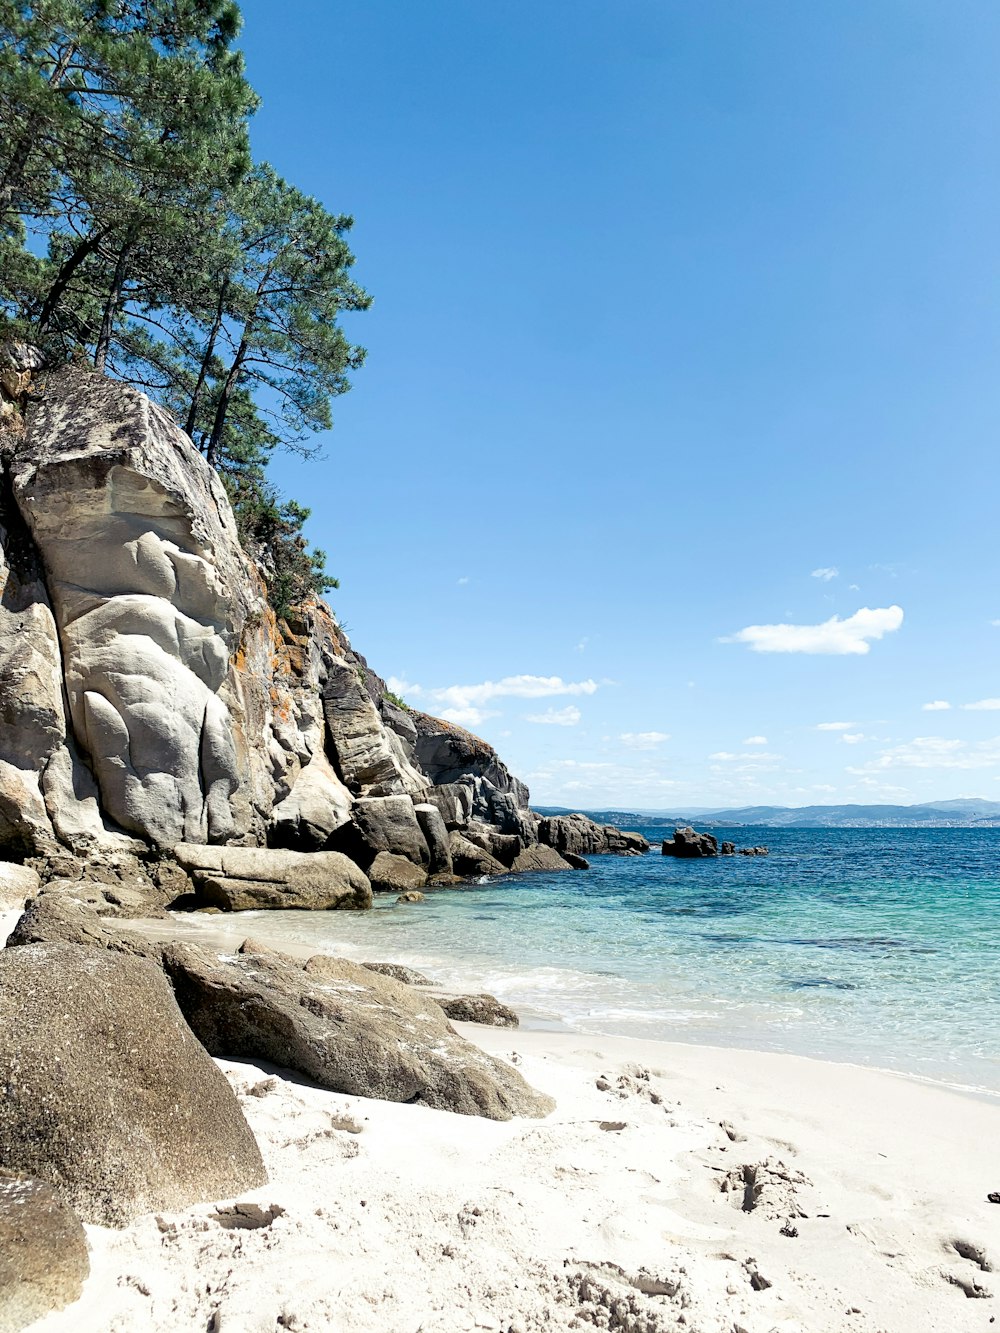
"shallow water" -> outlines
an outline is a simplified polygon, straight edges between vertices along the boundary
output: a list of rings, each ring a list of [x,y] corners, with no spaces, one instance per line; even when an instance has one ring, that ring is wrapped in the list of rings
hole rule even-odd
[[[595,857],[589,871],[516,877],[429,895],[424,903],[407,905],[381,898],[372,913],[244,913],[248,935],[266,914],[268,936],[360,958],[405,961],[444,984],[489,990],[527,1014],[530,1022],[585,1031],[783,1051],[866,1064],[1000,1093],[1000,829],[781,830],[749,828],[726,834],[742,845],[769,844],[771,856],[681,863],[654,851],[644,858]]]

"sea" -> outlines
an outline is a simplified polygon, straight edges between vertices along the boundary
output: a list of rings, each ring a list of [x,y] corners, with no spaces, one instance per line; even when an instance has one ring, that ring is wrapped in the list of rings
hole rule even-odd
[[[520,1011],[523,1026],[785,1052],[891,1070],[986,1095],[1000,1096],[1000,828],[784,829],[745,827],[717,832],[743,846],[768,845],[769,856],[682,861],[660,855],[659,843],[644,857],[594,856],[589,870],[514,876],[429,893],[422,903],[400,904],[391,896],[379,898],[372,913],[267,913],[267,936],[358,959],[406,962],[443,986],[491,992]],[[638,826],[654,842],[664,830]]]

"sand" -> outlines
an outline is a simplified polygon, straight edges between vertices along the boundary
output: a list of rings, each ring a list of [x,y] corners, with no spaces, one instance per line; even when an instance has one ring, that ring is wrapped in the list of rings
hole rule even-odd
[[[411,1106],[340,1096],[263,1065],[219,1060],[261,1144],[271,1183],[237,1199],[141,1219],[121,1232],[88,1226],[93,1271],[79,1303],[33,1326],[38,1333],[280,1333],[455,1333],[482,1329],[505,1333],[594,1328],[649,1333],[989,1333],[1000,1310],[1000,1207],[986,1198],[1000,1187],[1000,1103],[891,1074],[792,1056],[559,1032],[513,1031],[458,1024],[465,1037],[517,1065],[529,1082],[555,1096],[558,1109],[546,1120],[499,1123]]]

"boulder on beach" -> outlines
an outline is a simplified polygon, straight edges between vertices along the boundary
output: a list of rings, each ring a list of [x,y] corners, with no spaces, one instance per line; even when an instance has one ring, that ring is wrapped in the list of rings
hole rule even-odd
[[[41,881],[36,871],[20,864],[4,862],[0,864],[0,911],[7,911],[22,905],[38,891]]]
[[[0,1173],[0,1333],[17,1333],[49,1313],[62,1309],[79,1298],[89,1271],[89,1252],[84,1228],[76,1214],[56,1194],[50,1186],[39,1180]]]
[[[467,1022],[494,1027],[515,1028],[519,1026],[519,1018],[515,1011],[494,996],[486,993],[470,995],[447,995],[432,991],[430,993],[449,1018],[458,1022]]]
[[[367,872],[370,880],[373,892],[394,892],[399,893],[424,888],[428,878],[426,871],[403,856],[387,852],[380,852],[369,867]]]
[[[421,1105],[498,1120],[521,1116],[544,1116],[553,1108],[552,1100],[531,1088],[516,1070],[460,1038],[434,1000],[417,990],[344,959],[318,955],[306,963],[275,953],[242,953],[234,959],[221,959],[196,946],[176,944],[164,949],[164,963],[184,1015],[211,1054],[239,1059],[263,1059],[307,1075],[323,1087],[346,1094]]]
[[[181,844],[173,849],[177,862],[190,874],[200,899],[228,911],[267,909],[364,910],[372,905],[371,885],[365,873],[347,856],[335,851],[324,851],[308,853],[277,849],[228,847]]]
[[[0,952],[0,1087],[0,1167],[46,1180],[86,1222],[122,1227],[139,1214],[221,1198],[264,1184],[267,1178],[258,1147],[228,1082],[186,1024],[161,970],[146,960],[75,944],[29,944]]]

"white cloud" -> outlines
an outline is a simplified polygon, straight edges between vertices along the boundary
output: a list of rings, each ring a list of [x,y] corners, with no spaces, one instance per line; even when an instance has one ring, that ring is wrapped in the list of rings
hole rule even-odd
[[[745,738],[742,742],[743,745],[766,746],[768,742],[766,737],[761,735],[755,735]]]
[[[452,708],[444,710],[440,713],[441,719],[451,722],[459,726],[470,728],[478,726],[487,720],[499,715],[494,711],[484,710],[470,706],[463,708]]]
[[[498,681],[487,681],[470,685],[454,685],[428,691],[428,697],[456,709],[461,709],[483,705],[494,699],[505,697],[535,699],[563,695],[577,696],[594,694],[600,686],[592,679],[576,682],[568,682],[557,676],[547,677],[523,674],[505,677]]]
[[[458,586],[463,586],[469,584],[470,580],[470,576],[463,576],[458,578],[457,583]]]
[[[922,711],[943,711],[950,710],[952,706],[949,701],[939,700],[934,700],[922,705]]]
[[[393,676],[389,676],[386,681],[387,688],[393,693],[404,698],[408,695],[412,697],[419,696],[422,692],[420,685],[411,684],[404,678],[400,678]]]
[[[540,714],[524,715],[524,720],[530,723],[546,725],[575,726],[580,722],[582,714],[577,706],[569,705],[559,710],[551,708]]]
[[[851,721],[839,721],[835,722],[826,722],[818,724],[816,729],[821,731],[838,732],[843,732],[850,731],[856,724]]]
[[[870,640],[877,640],[900,627],[905,616],[901,607],[894,605],[887,608],[862,608],[846,619],[835,616],[817,625],[774,624],[749,626],[720,641],[747,644],[754,652],[823,654],[832,655],[867,654],[870,650]]]
[[[991,619],[990,624],[994,627],[1000,627],[1000,619]]]
[[[585,652],[590,637],[584,636],[576,645],[576,651],[580,653]]]
[[[860,733],[843,733],[840,738],[842,742],[853,745],[864,741],[866,738],[864,734]]]
[[[836,567],[821,567],[811,571],[811,577],[827,582],[839,577],[839,569]]]
[[[670,739],[670,734],[656,731],[638,733],[621,733],[618,738],[621,743],[629,748],[637,750],[651,750]]]
[[[911,741],[884,751],[862,768],[846,770],[858,775],[898,768],[927,769],[982,769],[1000,766],[1000,737],[971,745],[963,740],[940,737],[917,737]]]
[[[960,705],[964,710],[973,711],[995,711],[1000,710],[1000,698],[987,698],[972,703]]]

